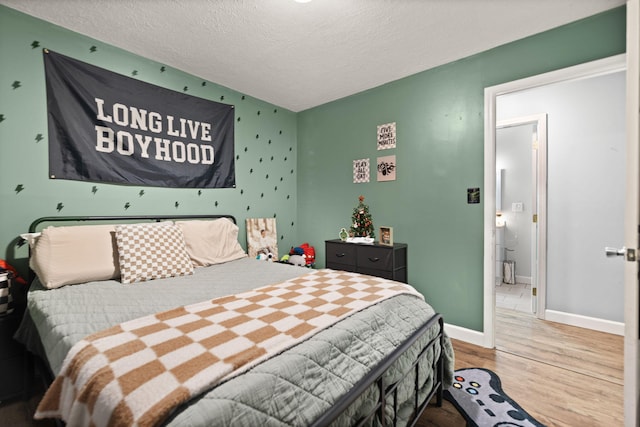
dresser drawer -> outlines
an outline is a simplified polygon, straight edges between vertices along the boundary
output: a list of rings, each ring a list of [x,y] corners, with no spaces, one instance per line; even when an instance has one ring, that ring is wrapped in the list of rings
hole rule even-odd
[[[337,268],[329,266],[337,264],[341,265],[340,269],[351,271],[355,268],[356,262],[356,256],[357,248],[352,244],[344,244],[342,243],[326,242],[326,262],[328,268]]]
[[[366,269],[368,268],[359,268],[358,273],[382,278],[392,280],[397,280],[394,276],[394,271],[390,270]]]
[[[393,251],[389,248],[361,246],[357,252],[357,265],[360,270],[376,270],[393,271]]]
[[[336,239],[325,241],[326,263],[327,268],[370,275],[407,283],[407,245],[403,243],[396,243],[392,246],[387,246],[376,244],[370,245],[364,244],[346,243]]]

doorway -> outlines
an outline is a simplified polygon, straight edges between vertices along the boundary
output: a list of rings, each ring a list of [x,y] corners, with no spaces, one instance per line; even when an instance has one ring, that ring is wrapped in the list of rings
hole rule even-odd
[[[496,307],[536,314],[542,319],[545,311],[544,298],[537,298],[545,295],[546,227],[546,191],[547,114],[537,114],[498,121],[496,125],[496,268],[502,275],[496,278]]]
[[[620,55],[615,57],[605,59],[485,89],[486,111],[485,120],[485,202],[484,323],[484,342],[487,347],[495,347],[495,290],[496,268],[496,223],[495,219],[496,193],[489,190],[496,188],[496,133],[495,123],[507,117],[499,117],[498,112],[504,111],[503,105],[498,108],[499,102],[504,101],[512,106],[509,110],[512,118],[529,114],[532,106],[528,104],[529,112],[518,110],[524,103],[514,95],[521,94],[563,82],[579,82],[590,77],[606,75],[625,70],[625,55]],[[621,333],[625,326],[621,321],[613,321],[597,322],[599,313],[589,315],[565,316],[565,312],[570,313],[572,309],[549,310],[549,295],[538,294],[539,305],[537,313],[549,320],[549,315],[556,316],[553,320],[578,326],[592,327],[607,332]],[[590,189],[570,182],[569,194],[583,193],[588,195]],[[580,158],[583,149],[579,146],[562,159],[574,161]],[[591,198],[589,206],[578,206],[581,212],[597,211],[598,201]],[[571,306],[575,301],[575,297],[569,298],[561,293],[567,290],[560,286],[560,302]],[[549,248],[562,248],[562,241],[558,243],[539,242],[538,250]],[[562,196],[554,206],[569,213],[568,209],[576,207],[572,204],[562,205]],[[559,229],[564,232],[571,229],[574,217],[567,214],[564,219],[570,224]],[[611,299],[609,285],[594,289],[595,292],[608,292],[606,299]],[[570,257],[553,255],[554,262],[570,261]],[[537,272],[541,264],[551,257],[538,257]],[[604,259],[603,250],[604,244],[598,247],[598,256]],[[580,143],[580,138],[567,137],[566,141]],[[588,239],[592,233],[583,233],[578,239]],[[578,298],[591,292],[580,293],[573,289]],[[571,323],[576,319],[582,323],[586,319],[587,325]],[[538,275],[538,281],[548,279],[546,275]],[[563,139],[562,148],[570,147]],[[548,224],[544,227],[551,229],[554,224]],[[533,107],[537,112],[546,110]],[[624,121],[620,129],[624,133]],[[549,181],[559,178],[550,176]],[[547,280],[547,291],[549,291],[549,281]],[[549,117],[550,126],[553,118]],[[563,172],[561,167],[558,171]]]

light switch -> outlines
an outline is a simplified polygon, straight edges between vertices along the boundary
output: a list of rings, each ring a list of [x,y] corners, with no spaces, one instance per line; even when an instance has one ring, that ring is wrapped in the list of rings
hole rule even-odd
[[[512,212],[523,212],[523,202],[513,202],[512,205]]]

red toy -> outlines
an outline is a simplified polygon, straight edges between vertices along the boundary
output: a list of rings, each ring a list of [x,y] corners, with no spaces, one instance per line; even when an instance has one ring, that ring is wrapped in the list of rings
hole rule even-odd
[[[15,283],[20,283],[18,284],[26,285],[27,284],[26,280],[21,277],[18,273],[15,268],[10,265],[4,260],[0,259],[0,269],[6,270],[11,272],[12,273],[12,277]]]
[[[312,266],[315,262],[315,248],[307,243],[304,243],[297,247],[292,247],[288,255],[305,255],[305,262],[307,266]]]

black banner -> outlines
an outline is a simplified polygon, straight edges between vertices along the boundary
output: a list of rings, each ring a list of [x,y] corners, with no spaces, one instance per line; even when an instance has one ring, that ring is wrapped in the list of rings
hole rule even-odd
[[[234,107],[163,88],[99,68],[50,51],[44,50],[48,116],[50,178],[178,188],[224,188],[235,187],[234,145]]]

